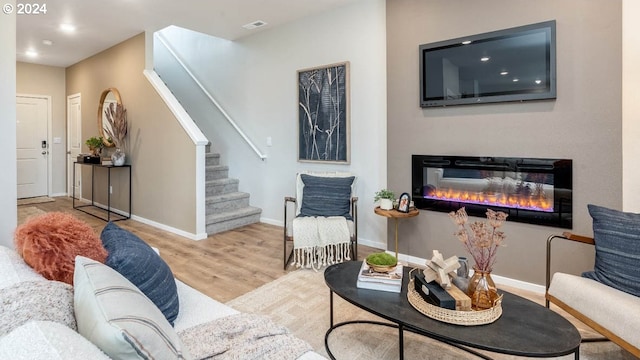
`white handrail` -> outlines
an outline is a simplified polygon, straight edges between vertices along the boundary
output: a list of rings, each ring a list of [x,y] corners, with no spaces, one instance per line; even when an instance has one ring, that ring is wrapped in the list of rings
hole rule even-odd
[[[209,99],[213,103],[232,126],[263,161],[267,158],[267,155],[263,154],[257,147],[240,128],[221,106],[194,75],[166,40],[161,33],[156,33],[154,34],[181,66]]]

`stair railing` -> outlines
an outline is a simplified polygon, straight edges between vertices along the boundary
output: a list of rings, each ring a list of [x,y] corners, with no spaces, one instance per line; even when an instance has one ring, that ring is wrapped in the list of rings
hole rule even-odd
[[[167,41],[161,33],[155,33],[154,35],[158,40],[169,52],[197,85],[207,97],[216,107],[227,120],[230,124],[253,150],[261,160],[265,160],[268,157],[260,151],[254,143],[242,130],[202,84],[194,75],[188,67]]]

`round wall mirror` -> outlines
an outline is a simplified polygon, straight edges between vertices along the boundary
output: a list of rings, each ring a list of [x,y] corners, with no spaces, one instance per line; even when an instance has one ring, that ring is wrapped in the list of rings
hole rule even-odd
[[[106,147],[113,147],[114,143],[110,141],[105,128],[109,128],[110,129],[110,125],[107,119],[105,114],[105,110],[112,104],[118,104],[122,105],[122,103],[119,91],[115,88],[108,88],[102,92],[99,103],[97,118],[99,132],[103,139],[103,142]]]

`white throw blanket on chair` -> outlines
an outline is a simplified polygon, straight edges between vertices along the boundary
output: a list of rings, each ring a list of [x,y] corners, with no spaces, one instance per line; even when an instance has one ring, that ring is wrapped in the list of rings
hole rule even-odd
[[[293,220],[294,262],[297,267],[304,267],[318,269],[323,266],[329,265],[347,260],[350,260],[350,236],[349,227],[346,218],[337,216],[332,217],[298,217]]]

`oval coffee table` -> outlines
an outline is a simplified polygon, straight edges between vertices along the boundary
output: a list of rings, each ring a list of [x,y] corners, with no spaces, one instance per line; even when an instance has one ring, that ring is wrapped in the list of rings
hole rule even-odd
[[[504,295],[502,303],[503,311],[502,316],[491,324],[475,326],[464,326],[449,324],[428,318],[413,308],[407,298],[407,287],[410,267],[405,266],[401,293],[396,293],[356,288],[356,284],[358,273],[361,267],[361,261],[350,261],[330,266],[324,272],[325,281],[330,290],[330,327],[325,334],[325,346],[329,357],[335,359],[329,348],[328,341],[331,332],[338,327],[356,323],[389,326],[399,330],[399,358],[403,360],[403,332],[410,331],[443,342],[471,353],[482,358],[491,358],[472,349],[479,349],[506,354],[530,357],[554,357],[575,353],[575,360],[579,359],[579,350],[581,339],[579,332],[568,320],[543,306],[521,297],[502,290]],[[333,303],[334,293],[350,303],[390,322],[365,321],[351,321],[334,324]]]

